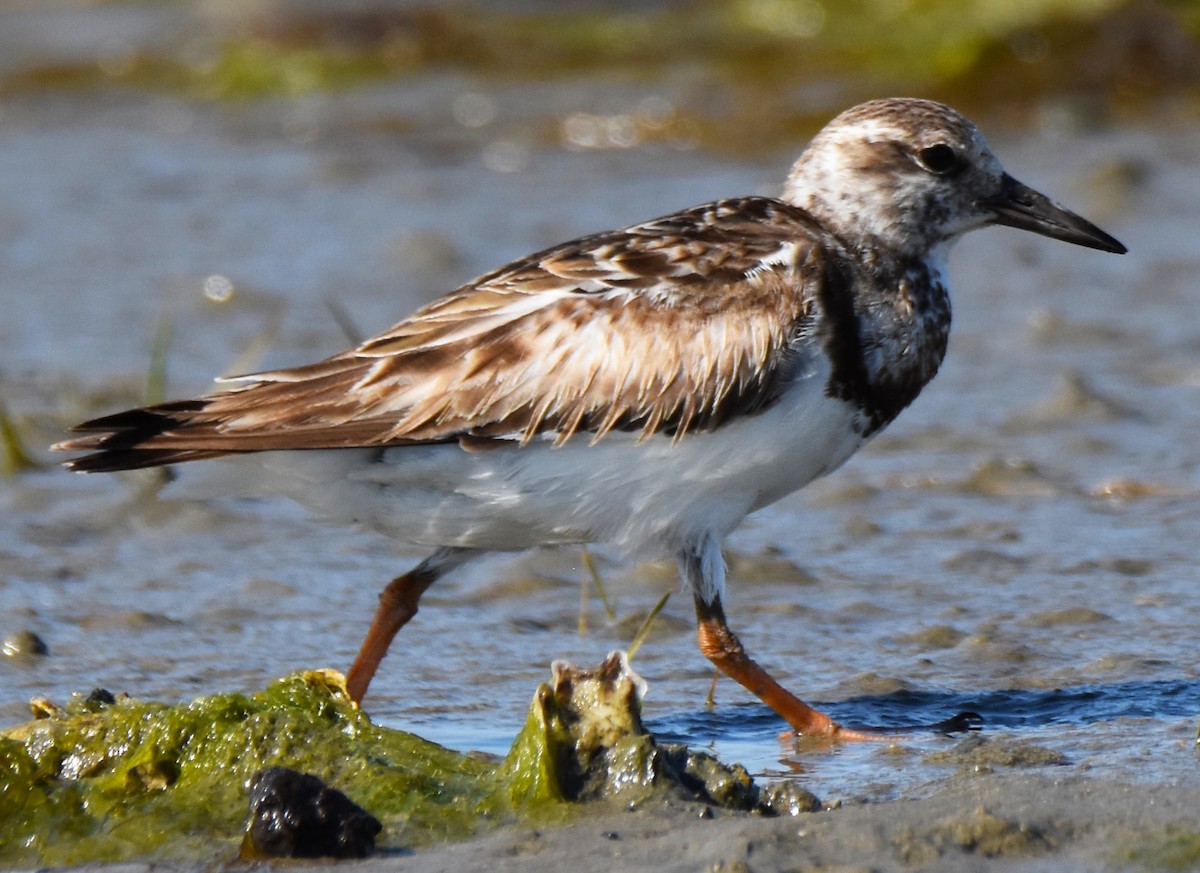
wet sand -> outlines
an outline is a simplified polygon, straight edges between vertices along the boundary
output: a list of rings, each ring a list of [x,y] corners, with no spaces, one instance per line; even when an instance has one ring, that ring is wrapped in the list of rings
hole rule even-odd
[[[550,871],[568,869],[589,873],[652,871],[837,871],[841,873],[884,870],[961,871],[1078,871],[1128,869],[1193,869],[1200,853],[1200,836],[1190,813],[1199,798],[1194,788],[1136,786],[1072,776],[990,775],[967,775],[947,785],[928,799],[851,807],[779,820],[722,815],[706,820],[693,809],[642,811],[605,816],[561,828],[518,830],[432,852],[363,862],[371,870],[450,871]]]
[[[1200,792],[1175,786],[1133,785],[1072,775],[969,774],[947,784],[929,798],[849,807],[786,818],[761,818],[742,814],[712,813],[704,808],[672,807],[624,811],[584,810],[573,824],[542,827],[513,827],[474,840],[421,851],[390,850],[363,861],[338,863],[304,862],[304,869],[352,869],[375,871],[424,871],[552,873],[566,869],[581,873],[703,871],[738,873],[772,871],[835,871],[839,873],[892,870],[933,871],[1086,871],[1194,869],[1200,856],[1200,837],[1193,814]],[[84,865],[73,869],[138,871],[158,869],[154,864],[131,863],[114,865]]]

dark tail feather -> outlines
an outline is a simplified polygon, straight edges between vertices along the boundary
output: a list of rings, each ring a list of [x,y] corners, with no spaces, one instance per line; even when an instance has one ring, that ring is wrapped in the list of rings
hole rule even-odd
[[[93,439],[105,438],[110,440],[129,439],[140,442],[178,426],[187,416],[202,411],[206,405],[205,400],[186,400],[165,403],[150,407],[132,409],[86,421],[69,428],[73,432],[97,432]],[[70,443],[81,443],[90,438],[85,437]]]
[[[129,410],[86,421],[70,429],[87,435],[60,442],[51,448],[60,451],[90,451],[94,453],[65,462],[67,469],[84,472],[108,472],[155,467],[218,456],[227,452],[193,449],[144,447],[146,443],[163,434],[179,427],[188,415],[204,410],[204,400],[189,400],[162,404],[154,407]]]
[[[206,459],[230,454],[230,452],[192,450],[157,450],[132,448],[128,449],[104,450],[65,462],[64,466],[73,471],[90,473],[95,472],[111,472],[159,467],[189,461]],[[70,448],[65,443],[55,448]]]

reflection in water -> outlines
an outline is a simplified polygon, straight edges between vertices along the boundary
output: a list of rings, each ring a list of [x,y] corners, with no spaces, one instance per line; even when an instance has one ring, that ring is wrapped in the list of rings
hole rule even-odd
[[[863,696],[837,701],[814,700],[814,704],[831,712],[839,722],[850,725],[880,727],[901,731],[921,729],[963,711],[979,713],[984,731],[1031,729],[1053,726],[1083,726],[1125,718],[1184,718],[1200,716],[1200,678],[1086,685],[1044,690],[997,690],[971,694],[946,691],[903,690],[888,694]],[[764,707],[749,705],[694,712],[655,722],[659,733],[677,740],[698,735],[726,738],[749,732],[781,732],[785,726]]]
[[[901,731],[930,723],[952,712],[972,708],[984,718],[981,734],[940,735],[929,731],[912,733],[896,744],[850,744],[832,747],[780,737],[781,721],[765,707],[752,704],[684,714],[646,724],[663,740],[695,742],[695,737],[710,737],[710,748],[722,757],[738,759],[759,778],[800,777],[805,785],[824,798],[849,797],[877,800],[922,793],[935,781],[962,766],[992,768],[1084,765],[1089,772],[1131,781],[1177,781],[1191,777],[1195,768],[1191,753],[1195,719],[1200,712],[1200,679],[1181,679],[1144,682],[1122,682],[1043,690],[1001,690],[972,694],[910,690],[833,702],[813,702],[844,724],[886,725]]]

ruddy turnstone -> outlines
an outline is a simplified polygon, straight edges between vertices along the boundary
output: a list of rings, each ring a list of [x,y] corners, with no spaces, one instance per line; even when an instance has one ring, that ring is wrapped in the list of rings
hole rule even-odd
[[[718,668],[746,687],[802,734],[849,737],[855,735],[785,690],[748,656],[726,621],[723,540],[745,517],[839,467],[911,402],[943,362],[951,316],[944,264],[951,244],[967,231],[996,223],[1116,254],[1127,251],[1115,238],[1007,175],[973,123],[945,105],[918,99],[885,99],[851,108],[826,125],[795,163],[780,198],[742,197],[705,204],[631,227],[582,237],[514,261],[436,300],[376,337],[315,364],[233,378],[229,388],[198,398],[133,409],[82,423],[58,449],[92,452],[66,463],[79,472],[113,471],[224,457],[266,465],[275,487],[326,516],[364,522],[399,540],[431,549],[431,556],[388,584],[347,681],[353,700],[361,701],[394,636],[415,614],[421,594],[445,572],[486,551],[596,542],[673,555],[696,607],[699,648]]]

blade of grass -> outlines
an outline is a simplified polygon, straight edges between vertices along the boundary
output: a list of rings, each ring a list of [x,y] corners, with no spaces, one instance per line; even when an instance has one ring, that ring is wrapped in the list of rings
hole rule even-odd
[[[164,312],[159,318],[152,341],[149,364],[143,394],[144,403],[148,406],[158,404],[165,401],[169,353],[173,335],[173,319],[169,313]]]
[[[585,578],[580,582],[580,602],[578,619],[577,624],[577,632],[580,637],[586,637],[588,629],[588,612],[590,588],[590,584],[589,580]]]
[[[17,429],[6,407],[0,402],[0,476],[10,476],[29,471],[40,469],[40,465],[33,459],[25,449]]]
[[[354,321],[346,309],[334,298],[327,296],[322,299],[326,307],[350,343],[356,346],[363,342],[364,336],[362,331]]]
[[[651,625],[670,597],[672,591],[668,590],[663,595],[649,613],[636,633],[627,650],[627,658],[631,662],[635,654],[648,635]]]
[[[590,550],[585,545],[581,547],[583,564],[589,575],[592,583],[595,587],[603,605],[607,620],[612,623],[616,618],[616,614],[609,600],[603,579],[598,570]]]

